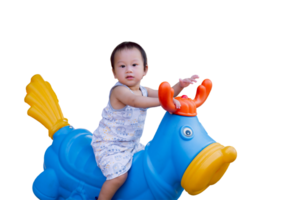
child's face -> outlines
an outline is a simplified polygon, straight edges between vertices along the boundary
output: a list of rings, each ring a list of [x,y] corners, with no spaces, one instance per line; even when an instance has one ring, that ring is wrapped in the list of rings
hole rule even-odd
[[[113,68],[114,77],[119,80],[119,82],[128,86],[134,86],[140,83],[140,82],[143,77],[147,72],[148,68],[147,65],[144,71],[144,69],[142,56],[139,50],[135,48],[130,48],[132,49],[124,49],[120,51],[116,52],[114,59],[114,70]]]

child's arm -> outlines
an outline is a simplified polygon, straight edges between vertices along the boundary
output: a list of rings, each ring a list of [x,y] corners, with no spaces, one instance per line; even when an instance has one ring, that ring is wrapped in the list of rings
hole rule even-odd
[[[181,91],[182,91],[184,87],[181,86],[180,82],[179,82],[172,87],[174,91],[174,97],[178,96]],[[181,80],[180,78],[179,80]]]
[[[134,105],[137,105],[132,107],[145,108],[159,108],[161,106],[160,102],[158,98],[147,97],[141,96],[137,96],[134,101]],[[179,109],[181,105],[179,101],[177,99],[173,98],[173,102],[174,102],[176,108]]]
[[[186,88],[184,88],[180,86],[180,82],[178,81],[176,81],[171,87],[173,88],[174,92],[173,96],[175,97],[179,96],[183,93]],[[148,92],[148,97],[158,97],[158,89],[152,88],[154,87],[146,86],[145,86]]]
[[[115,98],[125,106],[128,105],[133,106],[131,107],[146,108],[159,106],[161,105],[158,98],[154,97],[155,98],[151,97],[139,96],[133,94],[125,87],[120,86],[113,89],[111,96],[113,98]],[[181,106],[179,101],[175,99],[173,99],[176,108],[179,109],[180,107]],[[171,111],[170,114],[172,114]]]
[[[136,96],[133,101],[133,107],[142,108],[156,108],[160,107],[160,103],[158,98],[147,97],[143,96]]]
[[[162,105],[160,103],[159,98],[155,97],[151,97],[139,96],[131,93],[128,88],[127,88],[123,86],[119,86],[114,89],[114,91],[115,97],[124,104],[127,105],[138,108],[158,108]],[[180,108],[180,102],[173,98],[175,106],[177,107],[179,106]]]

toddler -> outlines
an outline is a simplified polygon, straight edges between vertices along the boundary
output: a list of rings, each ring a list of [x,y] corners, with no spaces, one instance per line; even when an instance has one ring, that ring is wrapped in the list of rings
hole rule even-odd
[[[110,90],[108,105],[103,109],[102,118],[97,129],[93,133],[92,145],[97,163],[106,179],[101,189],[98,200],[110,200],[118,189],[120,188],[127,178],[127,173],[131,166],[133,155],[137,152],[144,149],[143,145],[139,143],[143,130],[147,108],[152,107],[160,106],[158,95],[158,91],[140,85],[141,80],[147,73],[148,69],[146,53],[140,45],[132,42],[123,42],[114,49],[111,56],[112,71],[115,77],[118,81]],[[195,75],[190,78],[180,80],[177,84],[173,86],[175,98],[180,93],[183,88],[196,81],[197,75]],[[180,108],[180,102],[173,98],[176,108]]]

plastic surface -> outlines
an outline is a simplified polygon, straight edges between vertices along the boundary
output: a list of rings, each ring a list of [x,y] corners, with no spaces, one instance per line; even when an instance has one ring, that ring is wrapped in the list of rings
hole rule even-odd
[[[134,155],[132,166],[128,173],[128,177],[126,181],[117,192],[112,200],[123,200],[127,199],[134,200],[148,199],[146,200],[178,199],[185,188],[191,194],[196,194],[204,190],[209,184],[213,184],[219,180],[226,170],[230,162],[234,160],[236,156],[235,150],[231,147],[224,147],[218,144],[208,135],[196,116],[190,117],[166,113],[162,120],[152,141],[147,144],[145,150],[139,152]],[[75,129],[68,125],[59,129],[53,136],[53,143],[47,150],[45,154],[44,166],[44,170],[35,180],[33,186],[33,192],[39,199],[46,200],[93,200],[97,197],[106,178],[103,175],[97,166],[92,148],[90,144],[92,139],[92,134],[88,131],[84,129]],[[194,184],[202,184],[201,188]],[[44,91],[38,91],[41,93],[47,93]],[[201,170],[210,174],[202,173]],[[210,148],[215,145],[217,148]],[[40,115],[31,115],[34,117]]]
[[[28,115],[32,117],[38,121],[46,127],[49,131],[49,137],[52,138],[54,133],[61,128],[68,125],[68,120],[64,118],[59,105],[56,95],[52,89],[50,84],[44,81],[40,75],[36,75],[32,77],[31,82],[26,88],[27,94],[25,98],[25,102],[31,106],[28,111]]]
[[[214,184],[221,179],[221,178],[226,171],[230,163],[236,159],[237,153],[234,148],[229,146],[225,147],[217,143],[211,144],[198,154],[189,165],[184,174],[182,178],[181,184],[189,194],[194,195],[198,194],[205,190],[209,186]]]

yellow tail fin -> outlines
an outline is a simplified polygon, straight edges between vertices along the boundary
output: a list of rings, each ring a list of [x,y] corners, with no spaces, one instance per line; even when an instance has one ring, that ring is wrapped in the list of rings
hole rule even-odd
[[[31,106],[28,111],[28,115],[32,117],[38,121],[46,127],[49,131],[49,137],[53,138],[54,133],[64,126],[68,126],[69,124],[67,119],[63,117],[63,115],[59,105],[57,97],[49,83],[43,80],[41,76],[37,74],[32,77],[30,82],[26,88],[27,94],[25,98],[25,102]]]

